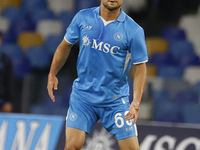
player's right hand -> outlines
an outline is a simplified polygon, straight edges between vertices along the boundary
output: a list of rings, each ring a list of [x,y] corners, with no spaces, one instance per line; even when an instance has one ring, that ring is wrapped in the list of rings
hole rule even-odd
[[[53,93],[53,90],[57,90],[58,88],[57,89],[58,83],[58,79],[54,76],[50,74],[48,76],[48,80],[47,87],[48,93],[52,101],[55,102],[55,97]]]

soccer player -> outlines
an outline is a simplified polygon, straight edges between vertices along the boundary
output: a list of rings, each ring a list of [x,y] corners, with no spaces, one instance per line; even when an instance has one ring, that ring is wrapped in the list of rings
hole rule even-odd
[[[77,13],[70,24],[62,41],[55,52],[54,56],[48,77],[48,84],[47,86],[48,92],[53,102],[55,102],[55,97],[53,94],[53,90],[57,90],[58,81],[56,77],[57,74],[64,64],[70,52],[71,47],[79,38],[80,44],[80,50],[77,62],[77,69],[78,77],[73,84],[73,89],[70,98],[70,104],[66,120],[66,139],[65,150],[79,150],[84,144],[86,136],[92,129],[96,122],[100,119],[102,124],[106,129],[109,132],[115,136],[118,141],[119,146],[121,150],[140,150],[137,135],[136,123],[139,112],[139,107],[146,82],[146,64],[148,58],[143,29],[127,15],[122,11],[121,6],[124,0],[101,0],[101,5],[98,7],[82,10]],[[131,67],[131,63],[135,65],[134,84],[134,97],[131,105],[129,102],[129,87],[127,81],[129,71]]]

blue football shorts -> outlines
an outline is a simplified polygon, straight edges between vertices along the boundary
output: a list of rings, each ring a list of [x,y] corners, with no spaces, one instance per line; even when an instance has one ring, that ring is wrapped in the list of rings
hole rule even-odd
[[[130,104],[125,102],[122,98],[122,104],[118,106],[110,107],[97,107],[87,104],[73,96],[73,98],[71,95],[70,101],[70,105],[68,111],[68,113],[66,119],[66,127],[71,127],[82,130],[89,134],[92,130],[97,121],[100,119],[102,124],[107,131],[116,137],[117,140],[121,140],[127,138],[135,136],[137,136],[137,131],[136,124],[133,125],[133,119],[128,121],[127,122],[124,116],[128,112]]]

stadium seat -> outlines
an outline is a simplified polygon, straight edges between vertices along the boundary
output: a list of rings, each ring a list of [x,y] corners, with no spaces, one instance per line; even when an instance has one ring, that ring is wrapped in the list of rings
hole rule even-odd
[[[171,99],[171,97],[169,91],[165,90],[153,90],[152,93],[152,97],[154,102],[155,102],[170,101]]]
[[[193,53],[189,53],[191,54],[184,54],[181,56],[180,57],[178,61],[179,66],[182,66],[180,67],[185,68],[189,66],[199,66],[200,64],[200,60],[199,56],[198,56]]]
[[[198,82],[193,86],[193,90],[197,93],[198,93],[199,99],[199,103],[200,101],[200,81]]]
[[[6,8],[11,6],[15,7],[19,7],[21,4],[21,0],[0,0],[0,10],[4,10]]]
[[[21,80],[22,80],[27,73],[29,73],[30,69],[30,65],[28,60],[27,59],[23,54],[22,49],[21,51],[21,47],[19,47],[19,46],[15,44],[10,44],[11,43],[7,44],[2,44],[1,49],[2,52],[6,54],[11,58],[13,66],[15,78]]]
[[[44,69],[47,69],[50,65],[50,58],[48,54],[45,49],[37,46],[32,46],[34,47],[30,47],[26,52],[26,55],[27,57],[30,61],[30,65],[33,70],[40,71],[47,71]]]
[[[178,66],[167,65],[165,66],[158,67],[158,76],[163,78],[164,80],[173,79],[178,79],[182,78],[183,70],[183,69]]]
[[[158,102],[154,102],[153,109],[153,121],[157,121],[168,122],[180,123],[183,122],[183,117],[181,112],[181,108],[179,104],[171,102],[172,101],[162,101]]]
[[[194,52],[194,48],[193,45],[190,41],[184,40],[172,40],[174,41],[170,41],[169,44],[169,52],[172,56],[175,61],[178,62],[181,56],[184,55],[190,54]]]
[[[18,22],[24,20],[26,15],[23,10],[19,7],[20,8],[16,7],[8,7],[5,9],[4,10],[2,13],[2,16],[10,20],[11,24],[15,24],[13,23]]]
[[[55,15],[54,14],[51,10],[45,9],[41,9],[35,12],[30,14],[30,17],[32,21],[36,24],[40,21],[46,19],[55,19]]]
[[[37,11],[41,9],[45,9],[47,7],[47,3],[46,0],[23,0],[22,5],[23,8],[27,14],[31,14],[36,12]]]
[[[43,44],[43,39],[40,33],[33,31],[23,31],[25,32],[21,32],[17,39],[17,43],[21,46],[24,52],[30,47],[33,46],[42,46]]]
[[[54,53],[60,43],[63,39],[65,37],[56,35],[51,35],[49,36],[48,36],[44,44],[44,47],[48,52],[50,56],[53,56]]]
[[[35,23],[33,21],[27,20],[21,20],[23,21],[14,22],[16,23],[12,25],[10,30],[17,36],[19,36],[21,32],[23,32],[28,31],[28,32],[32,31],[32,33],[35,29]]]
[[[43,20],[39,22],[38,23],[36,29],[37,32],[41,34],[44,39],[47,39],[48,36],[53,35],[63,35],[64,37],[64,30],[62,22],[58,20],[54,20],[48,19],[50,20]]]
[[[4,33],[8,32],[8,31],[10,27],[10,20],[4,17],[0,16],[0,31]]]
[[[75,12],[73,11],[64,11],[60,13],[58,17],[59,20],[62,21],[63,25],[64,25],[64,29],[66,29],[70,24],[72,20],[75,15]]]
[[[15,57],[12,59],[13,63],[14,72],[16,79],[21,80],[23,80],[26,74],[27,75],[29,73],[31,68],[30,69],[30,65],[29,61],[25,55],[21,55],[23,56]]]
[[[198,82],[193,86],[193,90],[197,92],[197,94],[198,92],[200,96],[200,81]]]
[[[9,30],[9,31],[4,33],[3,36],[3,43],[8,43],[15,44],[16,42],[17,37],[15,33],[11,30]]]
[[[182,28],[186,31],[187,35],[187,39],[191,41],[194,45],[195,46],[195,50],[196,54],[198,54],[200,57],[200,45],[199,38],[200,32],[199,28],[200,24],[200,16],[198,15],[192,15],[188,14],[186,15],[182,15],[180,19],[179,18],[178,26]]]
[[[178,27],[166,27],[162,30],[161,37],[162,37],[168,40],[168,41],[175,40],[185,40],[187,39],[186,34],[184,30]]]
[[[100,5],[98,1],[99,0],[92,0],[94,1],[88,0],[84,0],[78,1],[80,0],[75,0],[76,2],[76,10],[80,10],[93,7],[96,7]]]
[[[198,66],[191,66],[187,67],[184,71],[183,75],[183,79],[188,82],[192,85],[194,85],[198,82],[200,81],[200,67]]]
[[[166,53],[168,50],[168,41],[166,39],[159,37],[150,37],[146,38],[146,43],[149,57],[151,57],[152,54],[160,52]]]
[[[156,76],[154,77],[148,77],[147,83],[148,82],[151,86],[151,91],[155,91],[154,90],[156,91],[159,90],[157,91],[162,90],[164,89],[164,84],[165,80],[163,78]]]
[[[194,103],[198,104],[199,98],[198,92],[197,94],[196,91],[195,91],[191,89],[189,90],[181,90],[177,92],[173,100],[173,101],[177,102],[181,104],[186,103]]]
[[[200,105],[191,103],[192,104],[183,104],[182,107],[182,111],[184,123],[196,123],[200,124],[200,116],[199,118],[200,114]]]
[[[188,39],[189,37],[189,40],[192,35],[193,33],[194,35],[195,29],[197,29],[199,26],[199,16],[194,14],[185,14],[187,15],[182,15],[180,19],[179,18],[178,26],[186,31]],[[196,32],[198,32],[197,30]]]
[[[152,54],[152,55],[149,60],[149,63],[153,64],[158,67],[164,66],[167,65],[173,65],[174,63],[173,59],[172,58],[171,54],[167,53],[159,53],[161,52],[157,53],[159,52]]]
[[[12,59],[16,57],[21,57],[23,55],[21,47],[15,44],[2,44],[0,48],[1,52],[2,52],[6,54]]]
[[[164,81],[163,88],[165,90],[169,92],[171,99],[173,99],[177,93],[179,91],[184,90],[188,90],[192,89],[192,86],[186,81],[181,78],[182,79],[172,79]]]
[[[153,77],[157,76],[157,67],[154,65],[147,65],[147,76]]]
[[[75,5],[74,0],[55,0],[57,1],[53,0],[47,0],[48,2],[48,8],[54,12],[57,16],[60,15],[61,12],[66,11],[73,11],[75,7]]]
[[[21,79],[19,80],[23,79],[24,76],[28,73],[29,73],[30,69],[30,67],[29,63],[27,59],[23,54],[21,48],[20,46],[19,48],[19,46],[15,44],[10,44],[10,43],[8,44],[2,44],[1,48],[0,50],[4,53],[8,55],[11,59],[12,61],[14,72],[14,76],[15,74],[16,79]]]
[[[200,33],[199,28],[197,28],[197,32],[194,33],[196,34],[193,34],[190,40],[193,44],[195,48],[194,50],[197,55],[200,56],[200,46],[199,37]],[[200,16],[199,19],[200,20]],[[200,23],[199,24],[200,26]],[[200,21],[199,21],[199,22],[200,22]]]

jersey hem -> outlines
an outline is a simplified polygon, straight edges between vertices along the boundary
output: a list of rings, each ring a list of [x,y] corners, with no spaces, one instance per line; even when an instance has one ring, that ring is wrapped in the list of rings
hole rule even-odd
[[[92,106],[99,107],[114,107],[120,105],[122,102],[121,98],[127,97],[130,95],[119,96],[118,99],[111,101],[107,103],[106,104],[104,100],[104,102],[96,103],[92,103],[91,100],[88,99],[88,100],[84,97],[78,93],[77,92],[76,90],[73,90],[70,96],[70,99],[73,98],[81,100],[82,102],[88,104]]]

